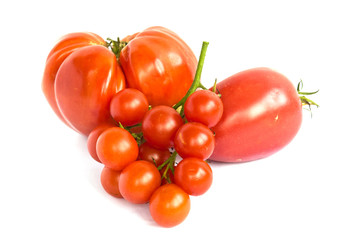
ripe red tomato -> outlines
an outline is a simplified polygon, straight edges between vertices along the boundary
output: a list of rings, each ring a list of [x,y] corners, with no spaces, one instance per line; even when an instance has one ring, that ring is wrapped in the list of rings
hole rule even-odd
[[[212,183],[213,177],[211,168],[207,162],[201,159],[195,158],[185,158],[179,162],[175,169],[174,178],[176,184],[180,187],[187,193],[190,195],[196,196],[204,194],[210,187]]]
[[[157,166],[159,166],[167,160],[170,156],[171,155],[169,150],[167,149],[163,150],[157,149],[151,146],[149,143],[145,142],[146,143],[141,144],[139,148],[139,154],[138,159],[141,160],[145,160],[155,164]]]
[[[199,90],[190,95],[186,101],[184,105],[184,112],[186,119],[190,122],[198,122],[203,124],[210,128],[216,125],[220,120],[222,116],[223,112],[223,105],[221,100],[217,94],[211,91],[207,90]]]
[[[224,80],[217,84],[217,89],[219,90],[224,107],[224,111],[221,121],[212,129],[215,133],[215,149],[210,159],[225,162],[243,162],[250,161],[266,157],[278,151],[289,143],[295,136],[301,126],[302,118],[302,105],[296,90],[290,81],[284,76],[277,72],[267,68],[254,68],[236,74]]]
[[[99,158],[102,163],[106,166],[112,169],[117,171],[121,171],[124,167],[137,159],[138,153],[138,146],[136,141],[132,135],[127,131],[119,127],[113,127],[105,130],[99,137],[96,144],[96,151]]]
[[[125,40],[131,39],[127,45],[120,53],[120,63],[126,76],[129,87],[138,89],[145,94],[151,106],[164,105],[171,106],[177,103],[186,94],[192,83],[195,73],[197,65],[197,59],[187,44],[177,35],[173,32],[163,27],[151,27]]]
[[[179,113],[169,106],[165,106],[157,106],[148,111],[145,116],[142,123],[142,127],[143,135],[146,141],[152,146],[161,149],[167,149],[173,146],[173,140],[175,136],[176,132],[183,123],[183,119],[181,117]]]
[[[122,171],[116,171],[106,167],[105,165],[101,173],[101,179],[100,177],[102,187],[103,187],[106,192],[112,196],[118,198],[122,198],[122,196],[119,190],[118,183],[119,185],[119,179],[121,172]]]
[[[144,116],[149,108],[149,104],[144,94],[137,89],[129,88],[125,88],[114,95],[110,103],[110,112],[112,116],[116,122],[120,122],[124,126],[132,126],[137,124],[141,122]]]
[[[161,226],[166,227],[173,227],[183,222],[187,216],[190,210],[190,199],[188,194],[175,184],[165,184],[156,190],[151,197],[149,206],[151,215],[154,220]]]
[[[92,33],[71,33],[61,38],[51,51],[47,59],[42,84],[43,91],[50,105],[59,118],[72,128],[82,134],[87,135],[97,126],[102,123],[111,121],[109,106],[111,97],[117,92],[125,87],[125,77],[117,62],[115,55],[109,50],[103,46],[105,42],[102,38]]]
[[[189,122],[180,127],[176,134],[174,141],[174,145],[175,149],[179,155],[183,158],[190,157],[194,157],[202,159],[206,159],[210,157],[214,149],[215,144],[215,140],[213,132],[209,128],[204,125],[200,123],[194,122]]]
[[[138,204],[144,203],[148,202],[151,196],[156,189],[160,187],[161,181],[161,177],[159,172],[155,165],[147,161],[140,160],[132,163],[125,167],[122,171],[119,180],[119,188],[120,192],[125,199],[130,202]]]
[[[115,124],[109,123],[104,123],[93,129],[88,136],[87,143],[88,152],[89,152],[92,158],[100,163],[102,163],[101,162],[97,155],[96,150],[96,143],[98,138],[102,132],[111,127],[115,127]]]

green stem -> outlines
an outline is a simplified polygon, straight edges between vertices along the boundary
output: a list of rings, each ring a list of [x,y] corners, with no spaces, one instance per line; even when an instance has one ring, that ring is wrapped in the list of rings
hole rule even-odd
[[[209,42],[205,42],[205,40],[202,45],[202,47],[198,63],[194,80],[191,86],[186,94],[173,108],[176,110],[181,106],[183,106],[187,98],[199,88],[205,88],[201,83],[200,81],[206,53]]]
[[[120,57],[120,53],[123,48],[129,43],[127,42],[123,41],[122,42],[118,36],[117,40],[114,40],[110,38],[107,38],[108,41],[105,44],[105,46],[111,50],[115,55],[116,57],[118,61]]]
[[[163,179],[165,178],[168,183],[171,183],[171,181],[169,177],[169,169],[174,175],[174,167],[177,154],[177,153],[175,150],[168,159],[163,163],[159,166],[157,167],[159,171],[165,167],[165,169],[163,173],[162,174],[161,179]]]

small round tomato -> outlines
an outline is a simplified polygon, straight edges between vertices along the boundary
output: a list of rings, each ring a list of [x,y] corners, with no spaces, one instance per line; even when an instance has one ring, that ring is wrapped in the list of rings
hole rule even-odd
[[[119,185],[119,177],[121,173],[121,171],[116,171],[109,168],[105,166],[102,171],[100,181],[101,179],[101,184],[105,191],[112,196],[118,198],[122,198],[122,196],[119,190],[118,183]]]
[[[109,123],[105,123],[100,125],[91,131],[88,137],[87,141],[87,145],[88,151],[93,159],[101,163],[101,162],[97,155],[96,150],[96,143],[98,138],[102,132],[111,127],[115,127],[115,123],[113,124]]]
[[[161,177],[159,172],[155,165],[147,161],[141,160],[132,163],[125,167],[122,172],[119,179],[119,188],[120,192],[125,199],[130,202],[138,204],[144,203],[148,202],[151,196],[156,189],[160,186],[161,182]]]
[[[96,144],[96,151],[99,158],[102,163],[106,166],[114,170],[120,171],[127,165],[132,162],[136,160],[138,155],[138,146],[136,141],[132,135],[127,131],[119,127],[113,127],[104,131],[99,137]]]
[[[210,187],[212,183],[213,177],[211,168],[207,162],[201,159],[195,158],[185,158],[179,162],[175,169],[174,177],[175,183],[179,186],[186,192],[190,195],[196,196],[204,194]]]
[[[162,149],[166,149],[173,146],[173,140],[175,136],[176,132],[183,123],[183,119],[181,117],[179,113],[172,108],[168,106],[156,106],[147,112],[144,118],[142,123],[142,127],[143,135],[146,141],[151,145],[157,148]]]
[[[112,116],[116,122],[120,122],[124,126],[130,126],[135,125],[141,122],[149,107],[149,104],[144,94],[138,90],[130,88],[127,88],[120,91],[115,95],[113,97],[110,103],[110,112]]]
[[[180,127],[175,136],[174,143],[175,149],[182,158],[191,157],[196,157],[202,159],[207,159],[212,153],[214,149],[215,143],[214,135],[212,131],[207,127],[201,123],[193,122],[189,122]]]
[[[212,127],[216,125],[220,120],[222,116],[223,112],[223,105],[221,100],[217,94],[211,91],[207,90],[199,90],[190,95],[186,101],[184,105],[184,112],[186,119],[190,122],[198,122],[203,124],[208,127]]]
[[[163,150],[157,149],[151,146],[149,143],[145,142],[146,143],[141,144],[139,148],[139,154],[138,159],[141,160],[145,160],[156,164],[154,165],[159,166],[167,160],[171,155],[168,149]]]
[[[174,184],[165,184],[156,190],[151,197],[149,206],[151,215],[154,220],[161,226],[166,227],[173,227],[179,224],[184,221],[188,214],[190,210],[190,198],[188,194],[178,186]]]

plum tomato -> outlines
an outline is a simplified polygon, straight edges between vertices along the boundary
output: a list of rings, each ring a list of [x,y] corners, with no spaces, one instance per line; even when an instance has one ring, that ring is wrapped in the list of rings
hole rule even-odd
[[[176,132],[183,124],[183,120],[179,113],[171,107],[160,105],[162,106],[157,106],[153,108],[146,113],[142,123],[142,127],[143,135],[146,141],[152,146],[156,148],[162,149],[166,149],[173,146],[173,140],[175,136]]]
[[[180,187],[187,193],[190,195],[196,196],[204,194],[210,187],[212,183],[213,177],[211,168],[207,162],[201,159],[197,158],[185,158],[179,162],[175,169],[174,177],[175,183]]]
[[[120,192],[124,199],[130,202],[138,204],[144,203],[148,202],[152,194],[161,184],[161,177],[159,172],[155,165],[147,161],[140,160],[132,163],[125,167],[122,171],[119,180],[119,188]]]
[[[124,126],[132,126],[137,124],[141,122],[144,116],[149,108],[149,104],[144,94],[136,89],[129,88],[125,88],[113,96],[110,103],[110,111],[111,115],[116,122],[120,122]]]
[[[99,137],[96,144],[96,151],[99,158],[102,163],[106,166],[114,170],[120,171],[127,165],[132,162],[136,160],[138,155],[138,146],[136,141],[130,133],[124,129],[119,127],[112,127],[105,130]]]
[[[111,127],[115,127],[115,123],[105,123],[98,126],[91,131],[87,139],[87,145],[88,151],[93,159],[101,163],[101,162],[96,152],[96,143],[98,138],[102,132]]]
[[[184,112],[186,119],[190,122],[198,122],[203,124],[210,128],[216,125],[220,120],[222,116],[223,112],[223,105],[221,100],[219,96],[214,92],[207,90],[199,90],[190,95],[186,101],[184,105]]]
[[[213,132],[209,128],[204,125],[200,123],[194,122],[189,122],[180,127],[175,135],[174,144],[175,149],[179,155],[183,158],[190,157],[194,157],[202,159],[207,159],[212,153],[214,149],[215,144],[215,140]]]
[[[155,164],[155,166],[159,166],[167,160],[171,155],[170,151],[167,149],[164,150],[153,148],[147,141],[139,146],[139,154],[138,159],[141,160],[145,160]]]
[[[184,221],[188,214],[190,210],[190,198],[188,194],[178,186],[175,184],[165,184],[156,190],[151,197],[149,203],[150,213],[155,222],[164,227],[173,227],[179,224]]]
[[[119,185],[119,179],[121,172],[122,171],[116,171],[104,166],[104,167],[102,170],[100,180],[101,180],[101,184],[105,191],[112,196],[118,198],[122,198],[122,196],[119,190],[118,183]]]
[[[278,151],[288,144],[295,136],[300,128],[302,120],[302,105],[298,94],[293,84],[283,75],[275,71],[268,68],[255,68],[240,72],[218,83],[216,88],[219,90],[224,107],[224,113],[219,123],[211,129],[215,132],[215,149],[210,159],[223,162],[245,162],[254,160],[264,158]]]

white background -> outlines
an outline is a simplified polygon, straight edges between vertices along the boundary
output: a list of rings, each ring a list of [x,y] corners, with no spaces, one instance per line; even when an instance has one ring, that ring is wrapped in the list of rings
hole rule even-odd
[[[133,0],[101,1],[35,1],[1,1],[0,6],[1,39],[0,50],[1,162],[0,169],[0,239],[189,239],[214,237],[229,239],[360,239],[360,184],[359,127],[360,9],[356,1],[255,1],[139,1]],[[280,152],[266,159],[243,164],[227,164],[213,163],[214,183],[205,195],[191,198],[192,207],[188,218],[179,226],[169,229],[159,227],[152,221],[147,205],[134,205],[111,197],[104,192],[99,181],[101,166],[87,154],[86,139],[66,127],[52,112],[41,91],[41,81],[46,57],[56,40],[64,34],[77,31],[92,31],[103,37],[122,37],[156,25],[167,27],[182,37],[198,56],[203,41],[210,41],[203,72],[203,84],[209,86],[216,77],[220,80],[248,68],[263,66],[273,68],[283,73],[296,85],[301,78],[304,82],[304,90],[321,90],[313,99],[321,105],[319,109],[314,108],[312,119],[309,111],[304,111],[303,124],[296,138]]]

